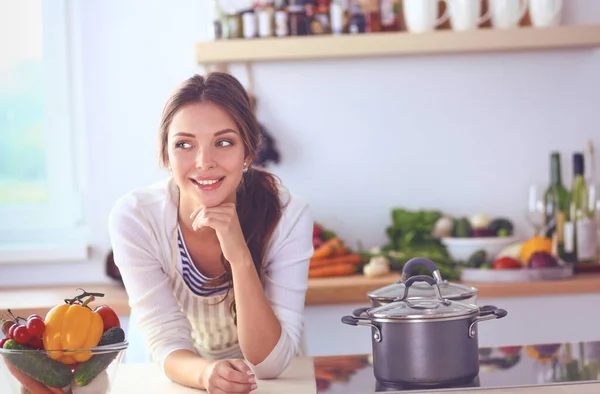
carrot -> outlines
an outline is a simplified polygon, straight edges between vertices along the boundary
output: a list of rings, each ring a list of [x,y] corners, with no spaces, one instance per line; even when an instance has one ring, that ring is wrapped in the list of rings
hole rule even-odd
[[[315,377],[330,381],[335,381],[337,377],[337,375],[333,372],[319,369],[315,369]]]
[[[45,385],[25,374],[19,370],[14,366],[6,359],[4,361],[7,368],[11,373],[28,392],[32,394],[54,394]]]
[[[340,239],[336,237],[329,240],[325,242],[315,250],[312,257],[318,259],[327,257],[332,255],[338,248],[343,247],[343,245]]]
[[[314,364],[315,368],[321,367],[326,368],[353,369],[360,369],[364,368],[367,364],[366,360],[355,356],[332,356],[334,357],[319,358],[314,360]]]
[[[349,263],[343,263],[341,264],[336,264],[313,268],[309,268],[309,278],[323,277],[340,276],[344,276],[349,275],[355,273],[356,269],[355,264]]]
[[[362,259],[360,255],[356,254],[348,254],[341,256],[337,256],[320,259],[311,258],[310,263],[310,269],[316,268],[330,266],[338,264],[343,264],[347,263],[348,264],[357,265],[361,263]]]
[[[342,246],[334,251],[333,256],[342,256],[348,254],[349,252],[348,248],[344,246]]]
[[[65,394],[65,391],[63,389],[55,388],[47,386],[45,387],[52,392],[54,394]]]

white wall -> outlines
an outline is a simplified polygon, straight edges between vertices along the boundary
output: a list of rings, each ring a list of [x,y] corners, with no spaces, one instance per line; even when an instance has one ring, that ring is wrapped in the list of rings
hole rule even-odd
[[[315,218],[331,227],[352,245],[360,238],[367,248],[385,241],[384,231],[390,220],[391,207],[434,208],[453,214],[470,214],[481,210],[493,215],[507,215],[523,226],[526,191],[530,181],[547,182],[549,150],[561,150],[566,183],[570,183],[570,154],[591,137],[600,148],[600,127],[597,114],[600,95],[600,49],[537,52],[338,61],[262,64],[253,67],[260,119],[276,137],[284,161],[273,169],[294,192],[309,199]],[[65,281],[78,283],[102,279],[104,258],[110,246],[107,231],[107,216],[116,198],[135,187],[150,183],[165,174],[157,168],[156,135],[161,109],[170,91],[182,80],[203,69],[194,64],[194,42],[205,37],[211,17],[210,2],[203,0],[180,0],[176,2],[104,0],[79,3],[84,81],[85,126],[86,212],[91,235],[92,261],[85,264],[71,264],[69,279],[56,266],[27,266],[27,276],[21,267],[3,267],[0,285]],[[565,23],[600,23],[600,2],[593,0],[569,0],[565,13]]]

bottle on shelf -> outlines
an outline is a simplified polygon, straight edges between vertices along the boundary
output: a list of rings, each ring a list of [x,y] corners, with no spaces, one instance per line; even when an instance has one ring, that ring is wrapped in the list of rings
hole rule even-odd
[[[570,197],[570,193],[564,186],[562,182],[560,153],[552,151],[550,161],[550,184],[546,190],[544,196],[544,206],[545,210],[544,219],[544,223],[546,230],[546,236],[551,237],[553,241],[553,249],[561,260],[568,261],[570,256],[565,253],[565,222],[569,221]]]
[[[309,25],[307,22],[306,8],[303,0],[289,0],[288,9],[288,25],[289,35],[294,36],[302,36],[310,34],[308,30]]]
[[[399,14],[399,0],[380,0],[380,12],[381,30],[386,32],[393,31],[400,31]]]
[[[331,0],[315,0],[315,12],[312,29],[314,34],[332,34],[331,25]]]
[[[573,155],[573,177],[571,195],[570,214],[570,218],[565,227],[565,248],[570,262],[583,263],[597,262],[597,228],[595,220],[595,209],[591,209],[590,198],[590,190],[585,179],[584,170],[584,155],[578,152]]]
[[[213,0],[214,17],[212,26],[212,30],[211,35],[213,40],[219,40],[223,39],[223,14],[218,0]]]
[[[346,4],[341,0],[332,0],[330,7],[330,20],[331,30],[332,34],[336,35],[340,35],[345,33],[346,29]]]
[[[270,37],[274,35],[274,4],[273,0],[264,0],[255,4],[254,11],[256,15],[258,28],[258,36],[262,38]]]
[[[348,30],[349,34],[360,34],[366,32],[366,20],[364,15],[362,14],[360,4],[356,3],[353,3],[351,9],[351,14],[349,22]]]
[[[279,37],[283,37],[289,35],[288,22],[288,13],[286,7],[286,0],[275,0],[274,7],[274,30],[275,36]]]
[[[242,34],[245,39],[249,39],[256,38],[258,34],[257,21],[257,16],[255,12],[255,8],[250,8],[242,11]]]
[[[358,0],[363,16],[365,20],[365,32],[368,33],[377,32],[381,31],[381,20],[380,7],[379,0]]]

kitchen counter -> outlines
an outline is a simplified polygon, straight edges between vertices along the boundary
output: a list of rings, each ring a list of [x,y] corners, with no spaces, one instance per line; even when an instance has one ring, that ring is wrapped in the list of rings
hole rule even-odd
[[[306,297],[306,305],[326,305],[368,302],[367,293],[371,291],[393,283],[400,279],[400,275],[396,273],[391,273],[382,277],[368,278],[362,275],[328,278],[309,278],[309,285]],[[600,293],[600,274],[595,273],[577,275],[570,279],[555,281],[545,281],[525,283],[473,283],[469,284],[479,288],[479,297],[486,298],[519,297],[596,293]],[[33,313],[44,315],[52,307],[63,302],[65,298],[74,296],[78,294],[77,286],[51,286],[41,287],[32,287],[7,288],[0,290],[0,310],[3,314],[10,307],[15,315],[26,317]],[[87,292],[99,292],[104,293],[105,297],[99,299],[91,305],[108,304],[121,316],[128,316],[130,312],[127,295],[123,287],[118,283],[107,284],[81,285]]]
[[[171,382],[159,369],[155,364],[122,364],[119,368],[111,394],[129,394],[134,393],[155,394],[193,394],[206,393],[206,391],[188,388]],[[289,366],[279,378],[270,380],[257,380],[258,389],[251,393],[255,394],[303,394],[316,393],[316,384],[312,359],[307,357],[300,357],[292,360]]]
[[[594,394],[600,393],[600,342],[570,343],[519,346],[500,348],[480,348],[480,374],[472,383],[456,386],[445,386],[432,389],[408,389],[400,387],[383,387],[374,379],[372,359],[369,354],[343,356],[303,357],[294,358],[288,367],[278,379],[258,380],[256,394],[284,393],[289,394],[372,394],[381,392],[433,394],[447,392],[463,392],[474,394]],[[171,382],[159,369],[156,364],[124,364],[118,368],[111,394],[143,393],[148,394],[160,393],[181,394],[206,393],[206,391],[188,388]],[[0,392],[7,394],[8,380],[10,376],[3,371],[0,375]]]
[[[483,347],[479,349],[480,371],[476,379],[467,384],[442,386],[432,389],[411,389],[398,385],[394,387],[379,385],[374,376],[374,366],[370,354],[313,357],[318,394],[363,394],[377,392],[404,392],[433,394],[438,392],[455,391],[470,393],[516,394],[525,393],[600,393],[600,342],[561,343],[504,347]],[[398,360],[400,369],[403,360]]]

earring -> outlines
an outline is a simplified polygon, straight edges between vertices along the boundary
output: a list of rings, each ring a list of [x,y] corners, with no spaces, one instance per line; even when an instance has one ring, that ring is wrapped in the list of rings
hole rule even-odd
[[[246,173],[248,171],[247,162],[244,162],[244,166],[243,173]]]

